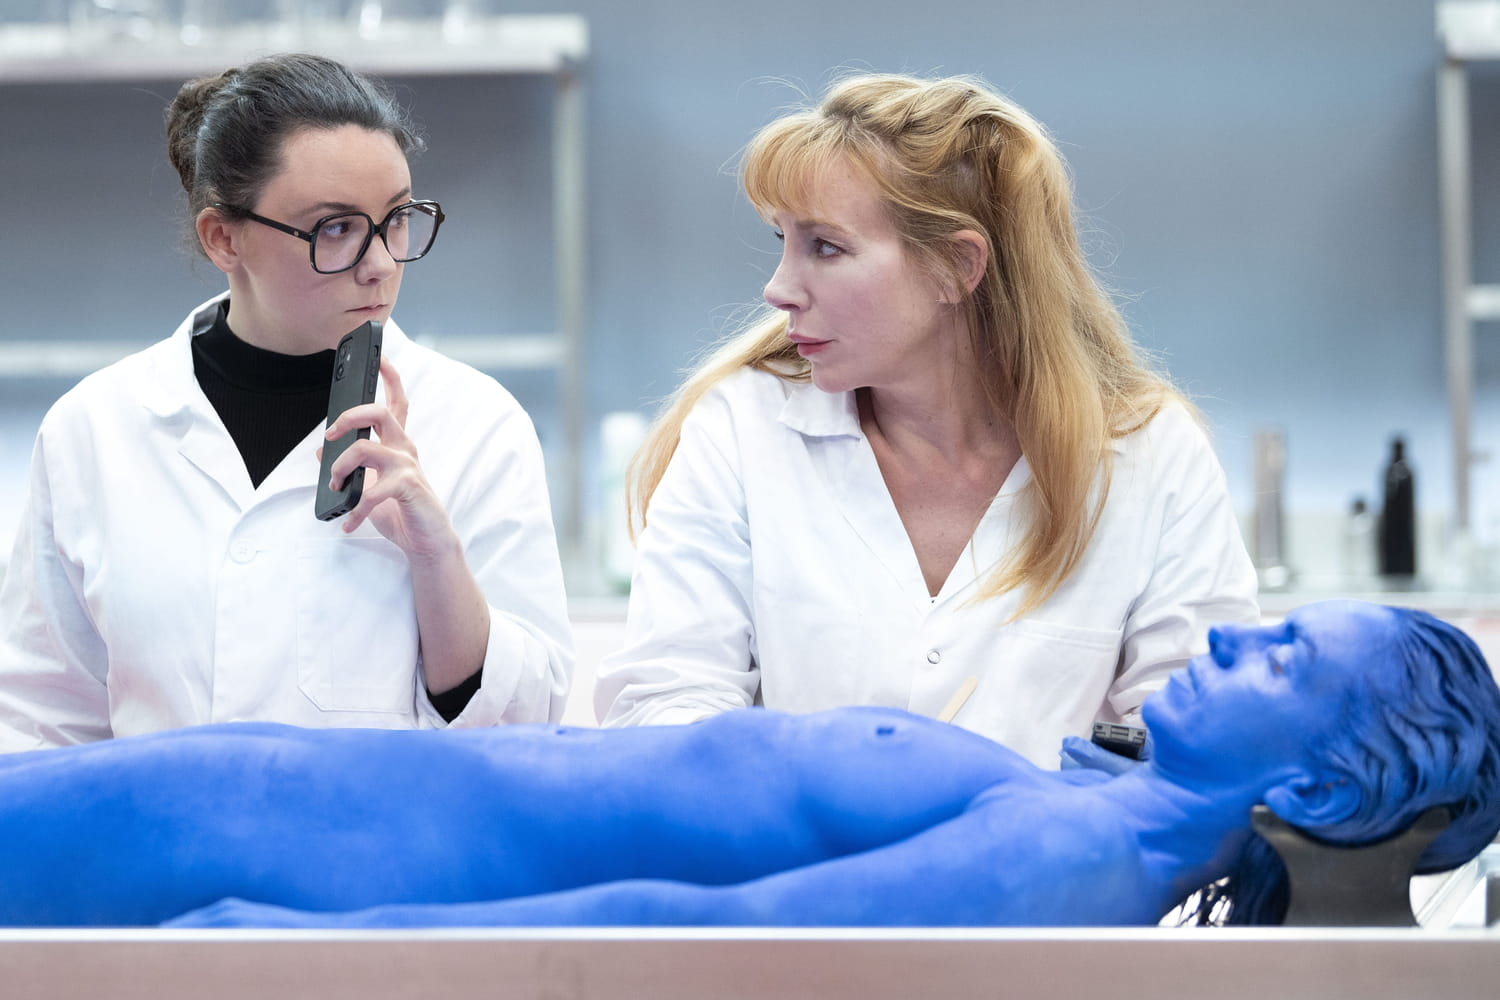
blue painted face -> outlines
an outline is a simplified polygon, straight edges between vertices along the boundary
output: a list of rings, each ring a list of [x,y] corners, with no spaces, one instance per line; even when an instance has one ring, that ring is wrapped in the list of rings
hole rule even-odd
[[[1142,714],[1153,735],[1156,768],[1182,785],[1206,788],[1253,788],[1280,780],[1307,763],[1308,747],[1357,723],[1369,699],[1400,676],[1399,653],[1395,641],[1396,621],[1389,608],[1355,601],[1331,601],[1299,607],[1281,624],[1259,627],[1221,626],[1209,631],[1210,651],[1173,674],[1164,688],[1146,700]]]

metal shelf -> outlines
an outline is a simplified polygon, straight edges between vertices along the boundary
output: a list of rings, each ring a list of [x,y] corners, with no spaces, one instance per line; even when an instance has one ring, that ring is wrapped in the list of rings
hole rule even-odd
[[[220,71],[266,53],[296,49],[326,54],[372,76],[545,75],[556,78],[552,148],[553,226],[558,331],[551,334],[432,338],[427,342],[444,353],[485,370],[556,369],[564,424],[560,482],[565,484],[558,527],[565,558],[582,551],[583,356],[582,345],[585,317],[585,144],[581,69],[589,50],[587,23],[580,15],[505,15],[470,19],[459,25],[439,19],[388,21],[365,30],[350,21],[311,25],[243,24],[208,32],[192,44],[174,33],[160,32],[146,39],[112,37],[100,32],[75,32],[60,24],[15,24],[0,26],[0,84],[38,84],[187,78]],[[81,376],[146,345],[111,341],[0,341],[0,377]]]
[[[79,32],[57,24],[18,24],[0,27],[0,82],[31,83],[186,78],[219,71],[260,54],[294,49],[330,55],[361,71],[379,75],[550,74],[566,72],[583,61],[589,52],[586,20],[576,15],[512,15],[473,19],[458,30],[445,30],[441,20],[393,21],[366,32],[350,22],[298,26],[267,23],[240,24],[207,33],[200,41],[189,43],[176,34],[162,33],[143,39],[113,37],[101,32]]]
[[[1439,168],[1444,349],[1454,467],[1454,529],[1462,536],[1471,532],[1472,465],[1483,456],[1473,448],[1471,428],[1474,390],[1473,329],[1477,322],[1500,320],[1500,285],[1473,284],[1471,147],[1467,65],[1471,61],[1500,59],[1500,1],[1445,0],[1436,5],[1437,34],[1445,54],[1437,76],[1438,163]]]
[[[80,378],[147,347],[149,343],[121,340],[70,340],[0,340],[0,378]],[[560,367],[566,358],[561,338],[555,334],[508,334],[503,336],[465,336],[413,337],[415,341],[483,371],[496,372],[550,369]]]
[[[1443,0],[1437,4],[1438,31],[1448,58],[1463,61],[1482,60],[1500,58],[1500,4],[1489,0]]]

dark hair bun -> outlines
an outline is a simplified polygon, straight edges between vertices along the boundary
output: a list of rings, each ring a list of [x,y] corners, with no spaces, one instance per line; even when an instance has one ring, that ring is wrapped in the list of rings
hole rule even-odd
[[[240,74],[236,67],[217,75],[190,80],[182,85],[167,109],[165,114],[168,154],[185,190],[192,193],[196,170],[198,133],[208,104],[229,83]]]

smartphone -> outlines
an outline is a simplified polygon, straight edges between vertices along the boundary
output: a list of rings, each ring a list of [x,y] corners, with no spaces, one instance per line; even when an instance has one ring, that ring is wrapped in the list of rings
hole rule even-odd
[[[1093,725],[1091,742],[1111,752],[1138,761],[1144,751],[1147,731],[1142,727],[1096,721]]]
[[[378,380],[383,324],[379,321],[368,321],[342,338],[336,350],[325,429],[349,408],[374,402]],[[360,501],[365,470],[362,466],[352,471],[337,491],[329,487],[332,463],[356,441],[370,438],[370,428],[362,426],[324,444],[315,505],[315,516],[321,520],[332,520],[349,512]]]

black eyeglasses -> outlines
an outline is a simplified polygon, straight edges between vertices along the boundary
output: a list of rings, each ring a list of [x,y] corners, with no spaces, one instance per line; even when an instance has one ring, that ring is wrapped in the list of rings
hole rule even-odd
[[[431,248],[445,215],[436,201],[415,201],[394,207],[378,225],[369,214],[361,212],[340,213],[319,219],[310,230],[302,230],[243,209],[222,204],[218,207],[308,242],[311,266],[319,273],[333,274],[352,269],[363,258],[375,235],[379,235],[394,261],[403,263],[421,259]]]

